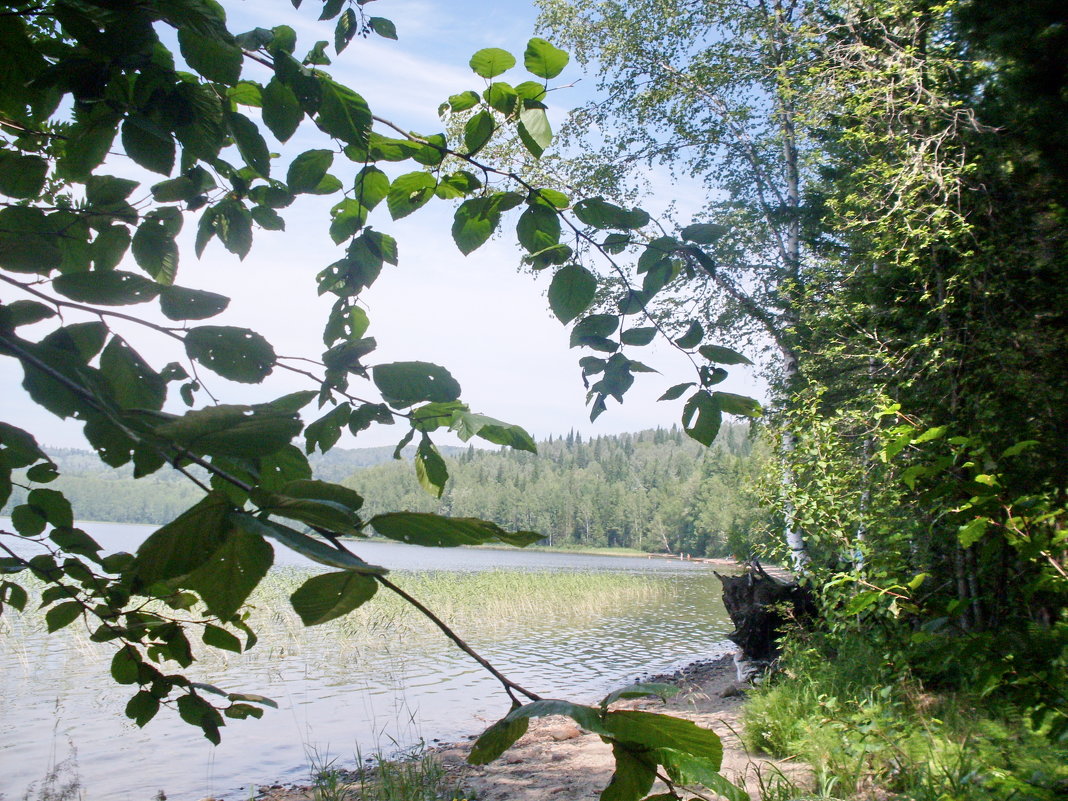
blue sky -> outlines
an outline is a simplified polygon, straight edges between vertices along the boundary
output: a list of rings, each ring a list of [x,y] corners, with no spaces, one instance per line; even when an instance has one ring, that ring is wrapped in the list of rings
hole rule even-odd
[[[449,233],[453,205],[437,201],[409,218],[393,223],[382,208],[370,224],[398,238],[401,264],[386,269],[374,287],[362,298],[380,347],[375,361],[420,360],[446,365],[461,384],[465,400],[473,409],[523,426],[538,438],[575,429],[585,436],[669,425],[678,421],[682,402],[656,403],[656,398],[671,384],[693,380],[686,361],[669,349],[645,348],[631,355],[662,371],[662,375],[641,375],[622,406],[610,401],[609,410],[591,426],[576,360],[585,353],[568,349],[568,331],[550,314],[545,296],[550,275],[531,276],[517,270],[520,255],[509,231],[466,258],[454,247]],[[471,53],[483,47],[501,47],[521,56],[528,38],[535,34],[536,8],[530,2],[430,2],[426,0],[378,0],[365,6],[369,14],[388,17],[398,25],[399,41],[356,39],[329,68],[336,78],[361,92],[376,113],[409,129],[430,133],[441,129],[436,109],[448,95],[485,85],[466,65]],[[252,252],[242,263],[213,242],[198,262],[187,238],[176,283],[224,293],[234,299],[229,310],[212,323],[247,326],[264,334],[282,355],[316,357],[322,350],[321,329],[330,302],[316,297],[314,275],[342,254],[327,237],[328,209],[338,198],[322,202],[299,202],[286,211],[286,233],[258,232]],[[44,445],[81,447],[79,425],[64,423],[32,405],[17,386],[22,372],[12,359],[0,360],[0,379],[7,388],[2,403],[4,421],[35,431]],[[316,22],[312,1],[299,13],[283,0],[266,3],[226,3],[233,30],[284,23],[296,28],[302,48],[319,39],[332,40],[332,24]],[[223,402],[239,403],[262,400],[307,386],[280,373],[259,389],[212,379],[211,390]],[[587,78],[577,88],[552,93],[553,117],[588,98],[595,81]],[[345,447],[394,443],[405,431],[384,427],[340,442]],[[760,396],[759,382],[737,368],[721,389]],[[287,156],[324,143],[312,132],[298,134],[282,152]],[[147,351],[163,361],[181,357],[161,342]],[[583,76],[573,65],[554,82],[563,86]],[[6,286],[0,292],[3,302],[18,299],[14,290]],[[185,233],[195,230],[194,220],[188,220]],[[147,186],[160,176],[144,176]],[[525,80],[519,67],[514,82]],[[693,190],[679,186],[680,197]]]

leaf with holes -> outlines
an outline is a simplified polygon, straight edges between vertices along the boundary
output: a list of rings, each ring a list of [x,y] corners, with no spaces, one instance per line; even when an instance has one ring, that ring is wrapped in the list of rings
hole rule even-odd
[[[258,383],[271,374],[276,360],[274,349],[261,335],[248,329],[226,326],[201,326],[188,330],[185,339],[185,350],[190,357],[225,378],[242,383]]]
[[[389,363],[375,366],[372,371],[373,380],[380,391],[384,400],[395,408],[404,408],[420,402],[448,402],[457,400],[460,395],[460,385],[445,368],[431,363],[417,361]]]

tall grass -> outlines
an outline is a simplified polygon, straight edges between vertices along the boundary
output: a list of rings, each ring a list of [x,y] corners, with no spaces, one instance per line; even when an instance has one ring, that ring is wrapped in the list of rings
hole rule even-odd
[[[467,573],[437,571],[393,574],[391,578],[463,635],[484,639],[511,633],[530,622],[577,623],[616,609],[643,604],[673,591],[670,583],[643,576],[601,572],[532,572],[499,570]],[[239,655],[193,646],[202,667],[212,671],[227,668],[237,660],[247,667],[270,664],[285,657],[327,654],[332,665],[357,662],[366,650],[381,651],[436,632],[431,623],[401,598],[381,588],[371,601],[343,618],[309,629],[304,626],[290,604],[289,597],[312,573],[298,567],[279,567],[272,570],[249,599],[249,622],[261,641],[250,653]],[[43,613],[35,608],[33,586],[28,586],[32,600],[23,614],[6,611],[0,618],[0,642],[4,652],[0,665],[20,665],[26,673],[61,667],[65,662],[78,667],[69,673],[76,681],[84,664],[112,659],[113,646],[90,641],[85,625],[78,621],[54,635],[47,635]],[[203,610],[194,610],[194,619]]]
[[[918,801],[1049,801],[1068,798],[1068,744],[1056,744],[1029,730],[1011,708],[995,705],[990,700],[959,692],[936,695],[925,690],[906,670],[892,669],[878,649],[859,639],[828,650],[815,638],[804,647],[795,646],[785,657],[785,670],[770,682],[752,692],[743,713],[745,746],[781,757],[797,757],[811,764],[823,793],[805,797]],[[772,781],[765,796],[768,801],[795,797]]]
[[[311,794],[314,801],[466,801],[466,795],[459,776],[448,773],[437,756],[420,744],[396,758],[390,759],[380,754],[364,759],[357,753],[355,770],[346,770],[338,765],[336,758],[326,759],[314,751],[309,753],[311,772]]]

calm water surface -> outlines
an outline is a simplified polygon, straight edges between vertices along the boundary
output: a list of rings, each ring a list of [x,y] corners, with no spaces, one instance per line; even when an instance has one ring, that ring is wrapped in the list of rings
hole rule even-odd
[[[264,694],[280,703],[259,721],[228,721],[221,746],[213,747],[194,729],[164,711],[142,731],[120,712],[131,692],[110,682],[108,657],[98,652],[71,653],[71,646],[58,637],[29,637],[6,612],[0,624],[0,797],[16,800],[56,762],[75,752],[85,800],[149,801],[162,789],[171,801],[192,801],[211,795],[231,799],[249,798],[249,787],[278,781],[293,782],[307,779],[309,753],[351,764],[356,753],[390,752],[421,741],[450,740],[476,733],[506,712],[509,704],[494,680],[435,633],[385,630],[373,649],[344,654],[307,648],[294,655],[280,650],[248,661],[238,655],[208,667],[204,679],[229,689]],[[557,619],[553,610],[504,631],[489,629],[471,634],[470,643],[510,678],[543,695],[587,702],[647,671],[659,671],[731,650],[724,636],[731,628],[719,596],[719,584],[708,566],[668,560],[577,555],[511,550],[435,549],[369,541],[356,549],[363,558],[397,572],[439,570],[615,571],[646,575],[671,585],[658,601],[581,619],[572,613]],[[133,550],[154,528],[146,526],[97,523],[83,525],[108,551]],[[302,558],[278,548],[277,563],[312,569]]]

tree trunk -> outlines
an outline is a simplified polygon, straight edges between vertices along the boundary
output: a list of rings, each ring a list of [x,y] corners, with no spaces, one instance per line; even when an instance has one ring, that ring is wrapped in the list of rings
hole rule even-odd
[[[788,624],[804,624],[816,616],[816,607],[810,591],[796,583],[780,580],[770,575],[754,560],[746,566],[745,573],[735,576],[716,574],[723,586],[723,601],[736,629],[727,637],[738,645],[745,660],[766,664],[774,660],[779,654],[779,640]]]

